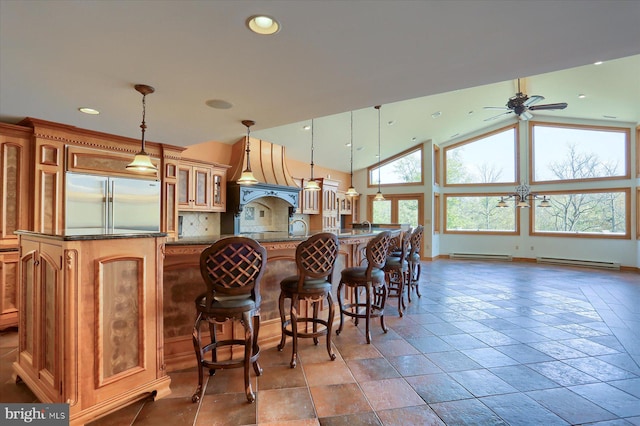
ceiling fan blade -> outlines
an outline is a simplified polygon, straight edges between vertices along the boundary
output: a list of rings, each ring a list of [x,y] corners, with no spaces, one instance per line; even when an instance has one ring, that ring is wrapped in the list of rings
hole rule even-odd
[[[525,106],[530,106],[545,99],[543,96],[537,95],[532,95],[522,104]]]
[[[488,118],[483,121],[489,121],[494,120],[504,115],[510,114],[513,113],[512,109],[501,114],[494,116]]]
[[[505,106],[498,107],[496,106],[485,106],[484,109],[491,110],[509,110],[509,108]]]
[[[529,106],[529,110],[560,110],[564,109],[569,105],[566,103],[554,103],[552,104],[535,105],[530,107]]]
[[[525,111],[518,117],[522,120],[526,120],[525,121],[530,119],[534,117],[533,116],[530,112],[526,111]]]

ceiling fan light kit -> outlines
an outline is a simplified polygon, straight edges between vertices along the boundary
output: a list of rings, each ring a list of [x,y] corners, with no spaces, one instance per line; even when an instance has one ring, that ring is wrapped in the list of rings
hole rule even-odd
[[[506,110],[506,112],[488,118],[483,121],[490,121],[506,115],[514,113],[522,120],[528,120],[534,117],[530,111],[543,110],[564,110],[569,105],[566,103],[559,103],[536,105],[539,102],[545,99],[543,96],[537,95],[528,96],[521,91],[520,86],[520,80],[518,77],[518,90],[515,96],[511,97],[504,107],[484,107],[484,109],[491,110]]]

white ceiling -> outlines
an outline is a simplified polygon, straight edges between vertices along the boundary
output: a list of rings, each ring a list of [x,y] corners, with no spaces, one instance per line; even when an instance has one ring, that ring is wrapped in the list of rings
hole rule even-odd
[[[260,1],[128,0],[36,1],[0,0],[0,121],[14,123],[28,116],[135,138],[140,137],[141,95],[132,88],[135,83],[154,85],[156,92],[147,97],[147,139],[182,146],[211,141],[232,143],[247,133],[240,120],[255,119],[252,135],[287,147],[288,157],[308,162],[311,134],[300,129],[314,117],[315,164],[345,171],[349,170],[349,111],[354,111],[355,170],[375,163],[378,137],[376,104],[382,104],[381,150],[383,159],[429,138],[443,144],[455,134],[463,135],[496,123],[483,121],[497,113],[481,107],[504,105],[515,92],[514,78],[525,77],[526,93],[546,96],[542,103],[568,102],[566,111],[545,112],[546,116],[599,119],[640,124],[640,1],[611,0],[521,1],[512,0],[394,1]],[[282,31],[269,37],[249,33],[244,21],[253,14],[268,14],[281,21]],[[212,109],[204,102],[218,98],[234,104],[230,110]],[[102,112],[91,117],[76,110],[85,105]],[[443,114],[435,120],[430,116],[438,110]],[[589,65],[598,60],[606,61],[600,66]]]

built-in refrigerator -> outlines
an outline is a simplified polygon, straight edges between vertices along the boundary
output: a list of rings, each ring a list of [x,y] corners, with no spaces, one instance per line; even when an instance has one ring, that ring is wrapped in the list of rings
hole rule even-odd
[[[128,233],[132,231],[153,231],[158,232],[160,228],[160,182],[152,180],[114,177],[72,173],[67,173],[65,191],[65,226],[68,233]]]

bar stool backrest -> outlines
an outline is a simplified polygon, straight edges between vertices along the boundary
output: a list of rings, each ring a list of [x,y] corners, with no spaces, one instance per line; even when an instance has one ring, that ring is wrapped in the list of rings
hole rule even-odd
[[[207,302],[210,306],[216,297],[228,298],[245,297],[253,299],[258,306],[260,302],[260,295],[259,284],[266,268],[267,258],[266,249],[256,241],[250,238],[242,237],[228,237],[217,241],[202,252],[200,258],[200,269],[202,277],[207,287]]]
[[[411,235],[411,239],[410,243],[411,245],[410,254],[411,258],[416,253],[419,257],[421,254],[421,246],[424,229],[423,225],[419,225],[414,230]]]
[[[304,283],[305,278],[318,279],[323,278],[330,283],[332,280],[333,272],[338,253],[339,244],[337,236],[332,233],[320,233],[312,236],[298,245],[296,249],[296,261],[299,279],[298,285],[299,289]]]
[[[375,268],[380,269],[385,266],[391,235],[389,231],[384,231],[379,234],[368,242],[366,249],[367,269],[366,274],[369,279],[371,276],[372,270]]]

